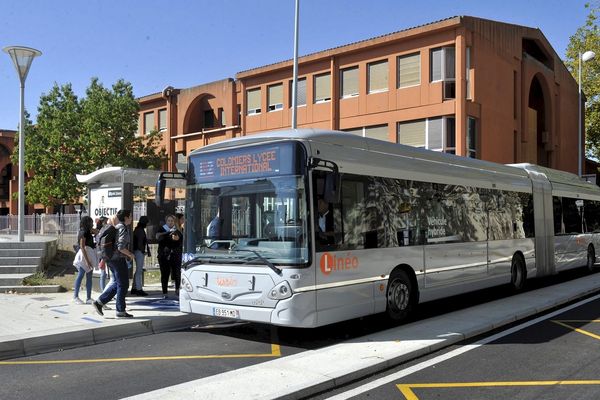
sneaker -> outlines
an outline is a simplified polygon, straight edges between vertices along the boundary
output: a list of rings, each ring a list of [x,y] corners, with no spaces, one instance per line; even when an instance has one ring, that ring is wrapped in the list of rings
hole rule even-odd
[[[148,293],[142,290],[137,290],[136,293],[137,296],[148,296]]]
[[[103,305],[98,302],[99,301],[94,301],[92,304],[93,307],[97,314],[101,315],[99,316],[104,316],[103,311]]]
[[[162,299],[168,299],[169,298],[167,294],[163,294]]]
[[[133,295],[139,295],[139,291],[136,289],[131,289],[131,290],[130,294]]]
[[[86,304],[78,297],[74,297],[72,301],[74,304],[81,305]]]
[[[95,301],[91,298],[88,298],[85,302],[85,304],[91,304]]]
[[[133,315],[130,314],[126,312],[117,312],[116,314],[116,318],[118,319],[133,318]]]

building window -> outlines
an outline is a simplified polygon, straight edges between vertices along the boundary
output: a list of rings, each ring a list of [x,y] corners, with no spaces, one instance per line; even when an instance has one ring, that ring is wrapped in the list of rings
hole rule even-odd
[[[261,113],[261,91],[260,87],[255,89],[247,90],[247,115],[255,115]]]
[[[420,53],[412,54],[398,57],[398,88],[401,88],[419,85],[420,83]]]
[[[214,126],[214,113],[212,109],[208,109],[210,110],[204,110],[204,117],[203,119],[204,123],[203,127],[206,128],[213,128]]]
[[[476,158],[477,154],[477,122],[476,118],[468,117],[467,120],[467,137],[468,157],[472,158]]]
[[[238,125],[241,125],[242,123],[242,117],[241,104],[237,104],[236,108],[237,110],[237,119]]]
[[[466,80],[466,99],[468,100],[472,100],[471,85],[470,71],[471,69],[471,49],[470,47],[466,47],[466,76],[465,74]]]
[[[455,116],[445,116],[443,117],[431,118],[419,120],[403,122],[398,122],[398,143],[415,147],[425,148],[436,151],[441,151],[455,155]]]
[[[319,103],[326,102],[331,100],[331,76],[330,72],[325,74],[314,76],[314,103]]]
[[[359,82],[358,84],[359,71],[358,67],[351,67],[353,68],[342,69],[340,75],[340,81],[341,97],[344,98],[358,96],[359,92]]]
[[[381,61],[368,64],[368,87],[367,91],[369,94],[374,93],[386,91],[388,90],[388,60]]]
[[[306,78],[298,78],[297,83],[297,106],[306,106]],[[293,101],[292,102],[293,89],[293,80],[291,80],[289,86],[290,99],[289,103],[291,108]]]
[[[451,99],[455,98],[455,47],[442,47],[430,50],[430,81],[432,82],[443,81],[443,99]]]
[[[275,111],[283,109],[283,84],[277,84],[275,85],[268,86],[268,94],[267,92],[268,100],[267,98],[268,104],[268,112]]]
[[[159,126],[159,130],[162,131],[168,130],[167,129],[167,111],[166,109],[162,109],[158,111]]]
[[[144,113],[144,132],[146,135],[151,133],[155,128],[154,116],[154,112],[146,112],[148,113]]]
[[[387,123],[382,125],[368,126],[366,127],[347,129],[343,131],[360,136],[365,137],[386,141],[389,141],[388,131],[388,127]]]
[[[218,117],[221,128],[222,127],[226,126],[226,116],[223,108],[218,108]]]

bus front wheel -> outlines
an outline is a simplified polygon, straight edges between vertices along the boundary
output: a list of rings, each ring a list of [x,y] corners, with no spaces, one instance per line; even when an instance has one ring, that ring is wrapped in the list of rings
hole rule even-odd
[[[413,285],[406,272],[399,270],[395,270],[390,276],[386,294],[387,302],[386,313],[389,318],[394,321],[401,321],[407,317],[412,309],[414,296],[414,290]]]

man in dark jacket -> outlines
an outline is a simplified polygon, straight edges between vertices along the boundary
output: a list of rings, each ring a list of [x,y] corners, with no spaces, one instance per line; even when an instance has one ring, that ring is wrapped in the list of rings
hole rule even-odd
[[[118,223],[115,227],[117,230],[115,250],[113,257],[106,262],[115,279],[115,284],[108,287],[92,305],[98,314],[103,316],[103,312],[102,307],[110,301],[116,296],[116,318],[132,318],[133,316],[126,312],[125,296],[126,296],[129,284],[128,270],[126,260],[127,259],[133,262],[134,256],[129,249],[131,241],[129,232],[127,227],[132,223],[131,210],[119,210],[117,214]]]

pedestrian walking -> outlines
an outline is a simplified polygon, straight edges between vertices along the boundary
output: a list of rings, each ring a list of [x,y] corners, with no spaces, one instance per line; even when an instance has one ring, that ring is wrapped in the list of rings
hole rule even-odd
[[[157,232],[156,237],[158,244],[158,259],[160,267],[161,279],[163,298],[168,298],[168,288],[169,278],[172,273],[175,283],[175,294],[178,298],[180,288],[181,264],[183,237],[182,233],[175,227],[176,219],[174,215],[167,215],[166,222]]]
[[[136,227],[133,232],[133,251],[135,258],[135,263],[136,267],[131,292],[132,295],[142,296],[146,296],[149,294],[144,291],[142,282],[144,265],[146,255],[150,258],[150,252],[145,229],[149,221],[148,216],[141,216]]]
[[[131,240],[128,228],[132,221],[131,210],[120,210],[117,214],[118,224],[114,227],[115,231],[111,232],[110,228],[101,234],[100,241],[101,250],[115,281],[114,285],[109,284],[97,300],[92,303],[95,310],[99,315],[103,315],[103,305],[107,304],[116,294],[116,318],[132,318],[133,316],[126,311],[125,297],[129,286],[128,271],[126,259],[133,260],[134,256],[129,249]]]
[[[92,233],[93,227],[93,219],[87,215],[81,218],[77,241],[79,248],[74,260],[74,264],[78,270],[77,278],[75,279],[73,301],[76,304],[90,304],[94,301],[91,297],[93,278],[93,270],[97,264],[96,247]],[[79,297],[80,288],[84,275],[86,278],[86,302],[82,301]]]

